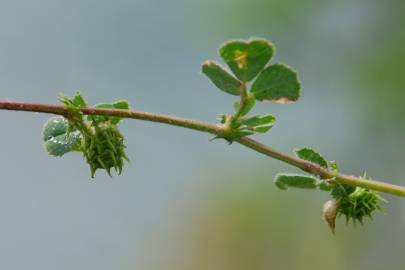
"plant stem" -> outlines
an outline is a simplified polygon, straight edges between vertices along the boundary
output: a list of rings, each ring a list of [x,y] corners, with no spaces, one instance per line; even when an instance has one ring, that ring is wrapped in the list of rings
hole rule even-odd
[[[388,193],[394,195],[401,196],[405,196],[405,187],[391,184],[381,181],[364,179],[350,175],[340,174],[327,169],[322,167],[317,164],[292,156],[288,155],[247,137],[244,137],[235,141],[256,151],[301,169],[312,174],[321,176],[321,178],[326,179],[335,178],[334,181],[338,183],[361,187],[377,191]]]
[[[366,188],[372,190],[383,192],[399,196],[405,196],[405,187],[394,185],[380,181],[368,180],[353,176],[341,174],[325,169],[317,164],[292,156],[288,155],[247,137],[243,137],[236,140],[240,144],[252,149],[263,154],[294,166],[312,174],[317,175],[324,179],[333,178],[335,182]],[[223,126],[210,124],[205,122],[199,121],[168,115],[139,111],[112,109],[106,109],[89,107],[81,109],[85,115],[95,115],[114,116],[162,123],[170,125],[177,126],[217,135],[221,135],[224,131]],[[0,110],[28,111],[46,113],[67,116],[68,112],[63,105],[54,105],[35,103],[4,101],[0,101]]]
[[[243,110],[246,105],[247,94],[246,83],[244,82],[242,82],[240,97],[239,106],[239,110],[234,114],[235,119],[238,119],[241,115]]]

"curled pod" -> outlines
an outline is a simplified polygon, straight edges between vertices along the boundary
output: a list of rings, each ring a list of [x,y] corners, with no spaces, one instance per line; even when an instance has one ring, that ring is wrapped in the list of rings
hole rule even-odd
[[[46,122],[43,129],[42,133],[42,137],[45,149],[50,155],[57,156],[62,156],[67,153],[72,151],[76,151],[80,148],[81,134],[77,131],[69,132],[69,122],[63,117],[53,117]]]

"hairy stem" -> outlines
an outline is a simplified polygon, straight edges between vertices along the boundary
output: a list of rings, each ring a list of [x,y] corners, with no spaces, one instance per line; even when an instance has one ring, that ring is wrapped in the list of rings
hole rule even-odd
[[[353,176],[341,174],[325,169],[317,164],[292,156],[288,155],[247,137],[243,137],[236,140],[240,144],[252,149],[263,154],[294,166],[312,174],[318,175],[322,178],[330,178],[334,177],[336,182],[366,188],[372,190],[383,192],[399,196],[405,196],[405,187],[394,185],[380,181],[368,180]],[[89,107],[81,109],[85,115],[95,115],[114,116],[162,123],[170,125],[177,126],[217,135],[221,135],[224,131],[223,126],[210,124],[205,122],[188,119],[162,114],[139,111],[112,109],[106,109]],[[35,103],[4,101],[0,101],[0,110],[28,111],[46,113],[67,116],[68,112],[63,105],[54,105]]]

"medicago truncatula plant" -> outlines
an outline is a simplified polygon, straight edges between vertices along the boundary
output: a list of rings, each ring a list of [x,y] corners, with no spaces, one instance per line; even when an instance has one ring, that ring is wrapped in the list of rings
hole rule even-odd
[[[234,104],[234,114],[219,114],[218,125],[167,115],[131,110],[128,102],[124,100],[90,106],[78,92],[74,97],[60,96],[61,105],[7,101],[0,101],[0,109],[37,112],[59,115],[48,120],[43,128],[42,137],[45,148],[50,155],[62,156],[70,152],[80,152],[90,167],[91,177],[94,177],[97,170],[104,170],[111,176],[112,169],[121,174],[125,161],[130,161],[125,152],[125,139],[118,126],[124,118],[128,118],[163,123],[213,134],[215,139],[225,139],[229,144],[236,142],[263,154],[301,169],[308,174],[294,174],[280,173],[275,176],[275,186],[282,190],[293,188],[312,189],[330,193],[331,199],[324,204],[323,217],[334,234],[336,217],[343,216],[349,221],[362,224],[365,217],[370,217],[375,210],[382,210],[381,203],[385,201],[377,192],[383,192],[399,196],[405,196],[405,187],[394,185],[380,181],[371,180],[366,176],[357,177],[340,173],[336,161],[330,161],[314,150],[306,147],[295,150],[295,156],[287,155],[248,137],[257,133],[266,133],[274,126],[276,119],[272,114],[254,115],[250,114],[257,102],[269,101],[281,104],[295,103],[299,98],[301,86],[296,71],[284,64],[268,64],[275,51],[272,43],[263,39],[252,39],[247,41],[242,40],[230,41],[222,45],[219,51],[220,56],[229,68],[230,72],[215,61],[206,61],[202,66],[202,71],[217,88],[228,94],[239,97]]]

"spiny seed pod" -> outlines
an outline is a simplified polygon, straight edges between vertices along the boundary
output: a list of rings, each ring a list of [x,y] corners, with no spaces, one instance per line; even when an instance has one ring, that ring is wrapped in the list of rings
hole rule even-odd
[[[364,217],[372,218],[371,214],[376,210],[383,210],[380,205],[381,201],[386,201],[374,191],[358,187],[354,191],[347,196],[340,199],[339,215],[345,215],[347,223],[351,219],[355,225],[358,220],[362,224]]]
[[[91,175],[93,178],[97,169],[105,169],[110,176],[112,167],[120,175],[124,164],[124,160],[130,161],[125,153],[125,148],[123,135],[120,132],[117,127],[109,122],[104,122],[94,127],[94,135],[90,136],[85,136],[83,148],[82,150],[87,162],[90,166],[91,171]]]
[[[332,232],[332,234],[335,234],[335,223],[339,207],[339,203],[335,200],[330,200],[326,202],[323,207],[323,217],[324,219],[327,223]]]

